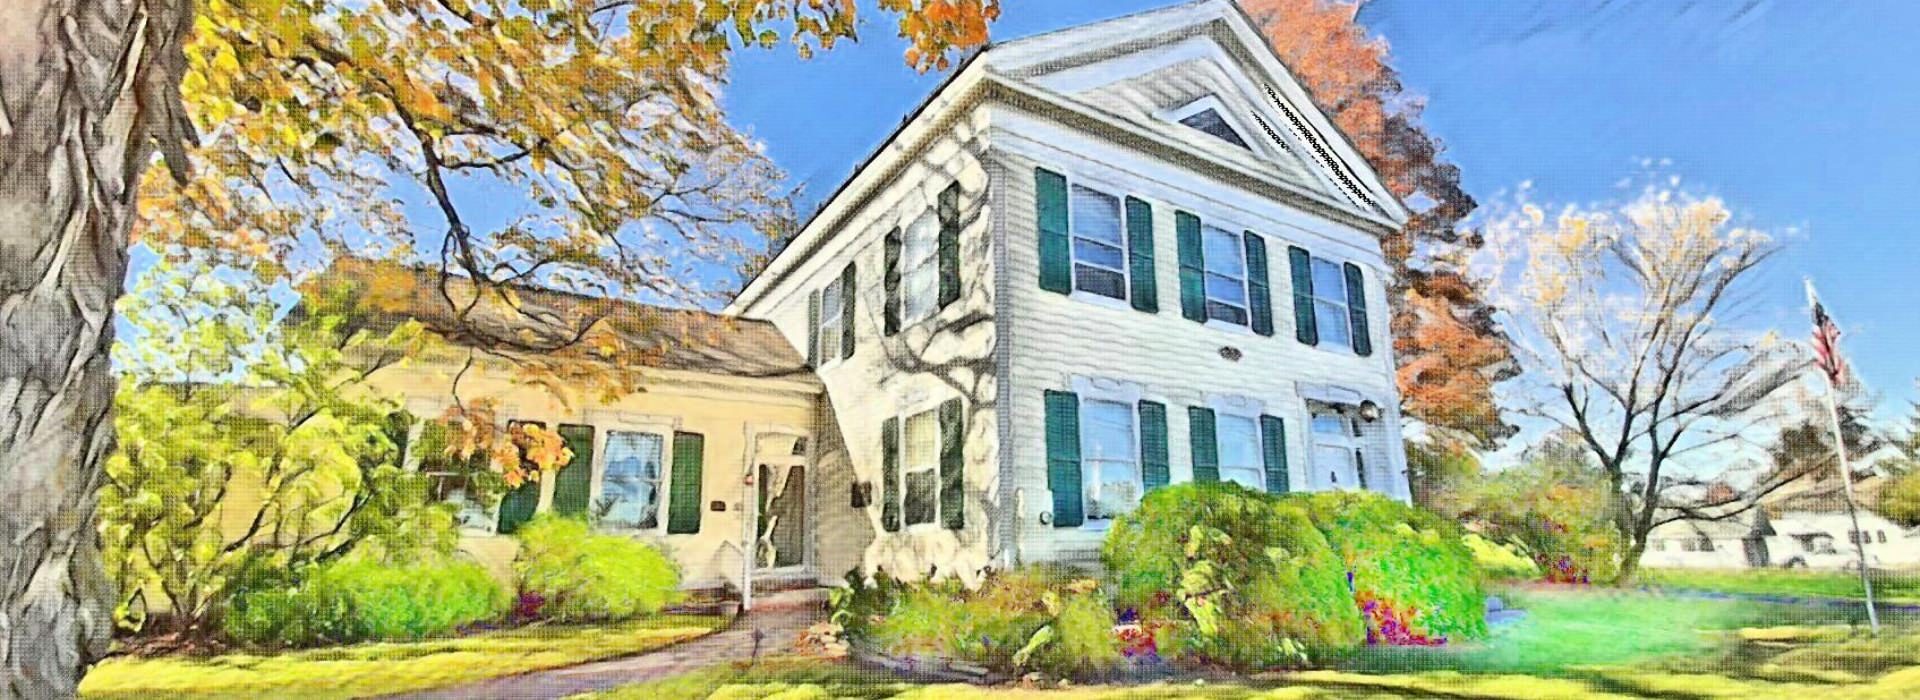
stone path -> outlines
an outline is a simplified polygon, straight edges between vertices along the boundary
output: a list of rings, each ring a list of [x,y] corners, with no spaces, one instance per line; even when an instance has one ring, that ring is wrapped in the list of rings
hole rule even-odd
[[[726,629],[708,636],[639,655],[480,681],[470,684],[386,697],[394,699],[423,700],[486,698],[507,700],[559,698],[677,675],[722,663],[747,660],[754,654],[756,631],[760,634],[759,653],[762,657],[790,650],[798,634],[825,614],[815,605],[781,606],[766,605],[739,617]]]

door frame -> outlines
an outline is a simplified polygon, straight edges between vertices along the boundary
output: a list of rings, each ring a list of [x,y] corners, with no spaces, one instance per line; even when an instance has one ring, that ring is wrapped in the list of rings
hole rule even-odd
[[[814,571],[817,543],[816,490],[819,479],[814,468],[817,463],[818,441],[810,430],[789,424],[750,424],[745,427],[745,440],[740,480],[742,489],[739,509],[742,521],[740,536],[741,540],[743,607],[751,610],[752,581],[780,576],[805,575]],[[758,471],[762,461],[758,455],[761,437],[791,437],[806,440],[805,455],[780,455],[779,464],[801,464],[808,472],[802,496],[805,516],[802,539],[804,543],[800,565],[760,569],[755,561],[760,535],[758,530],[760,490]]]

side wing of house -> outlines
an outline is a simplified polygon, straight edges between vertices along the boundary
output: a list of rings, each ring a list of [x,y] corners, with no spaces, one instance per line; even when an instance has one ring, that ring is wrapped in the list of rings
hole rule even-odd
[[[1332,155],[1342,144],[1262,46],[1248,44],[1246,20],[1229,3],[1197,3],[1010,43],[986,54],[987,67],[1005,83],[993,105],[989,170],[1005,190],[1001,237],[1006,254],[1007,437],[1018,511],[1013,520],[1018,561],[1091,561],[1111,520],[1156,485],[1194,480],[1230,480],[1273,492],[1363,488],[1407,499],[1385,286],[1387,270],[1377,238],[1404,213],[1356,165]]]
[[[807,356],[827,391],[817,416],[817,545],[820,577],[831,582],[856,567],[912,578],[931,575],[975,577],[993,554],[990,520],[996,500],[993,461],[997,453],[994,276],[997,272],[988,238],[996,211],[985,165],[987,123],[970,73],[943,86],[843,188],[727,312],[770,321]]]

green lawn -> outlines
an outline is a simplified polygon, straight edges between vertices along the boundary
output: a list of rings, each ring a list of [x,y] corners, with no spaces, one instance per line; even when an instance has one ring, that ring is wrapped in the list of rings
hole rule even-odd
[[[1849,612],[1601,590],[1528,590],[1509,595],[1530,614],[1482,641],[1439,648],[1376,650],[1330,661],[1330,669],[1266,676],[1247,682],[1169,682],[1137,686],[1097,685],[1040,691],[1006,687],[984,689],[961,685],[917,685],[843,664],[791,659],[775,660],[747,670],[721,667],[596,695],[594,700],[807,700],[832,697],[916,700],[971,700],[983,695],[1050,700],[1144,700],[1175,697],[1202,700],[1411,697],[1508,699],[1669,697],[1693,699],[1767,697],[1828,700],[1920,697],[1920,624],[1897,617],[1879,639],[1868,638],[1847,620]]]
[[[1776,569],[1736,570],[1642,569],[1637,575],[1638,582],[1645,586],[1750,594],[1857,599],[1863,597],[1858,573]],[[1890,603],[1920,604],[1920,572],[1877,572],[1871,575],[1877,600]]]
[[[706,634],[725,624],[723,618],[702,616],[669,616],[624,623],[594,626],[542,626],[475,634],[467,637],[406,643],[378,643],[270,654],[234,653],[208,657],[115,658],[89,672],[79,690],[88,699],[179,698],[211,699],[271,697],[278,700],[360,697],[374,693],[419,690],[645,652]]]

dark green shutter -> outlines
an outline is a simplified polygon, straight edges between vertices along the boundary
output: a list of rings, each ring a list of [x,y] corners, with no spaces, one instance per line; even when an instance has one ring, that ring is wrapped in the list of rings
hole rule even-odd
[[[857,279],[856,266],[851,263],[841,273],[841,295],[842,299],[841,316],[841,359],[851,358],[855,349],[855,308],[857,293]]]
[[[959,185],[956,181],[943,190],[938,197],[937,213],[939,222],[937,257],[939,279],[938,304],[943,309],[951,303],[958,300],[960,292],[960,263],[959,236],[960,230]]]
[[[1312,299],[1313,291],[1311,268],[1311,257],[1306,250],[1297,246],[1289,246],[1289,256],[1293,291],[1294,313],[1296,324],[1296,336],[1299,342],[1310,345],[1318,345],[1318,336]]]
[[[1137,407],[1140,422],[1142,478],[1144,490],[1148,491],[1168,485],[1170,481],[1169,453],[1166,410],[1164,404],[1142,400]]]
[[[704,435],[691,433],[675,433],[673,438],[670,479],[670,496],[667,534],[690,534],[699,532],[702,516],[702,501],[704,450]]]
[[[1193,480],[1197,482],[1219,482],[1219,462],[1214,410],[1208,408],[1188,407],[1189,417]]]
[[[1127,197],[1125,201],[1131,304],[1135,309],[1152,313],[1158,313],[1153,235],[1152,206],[1146,202],[1133,197]]]
[[[899,333],[902,318],[900,289],[902,278],[900,267],[900,260],[903,246],[901,229],[896,227],[887,234],[884,241],[884,266],[883,275],[884,297],[884,320],[883,332],[887,337]]]
[[[552,508],[555,513],[564,516],[582,516],[586,514],[591,496],[594,448],[594,430],[591,426],[563,424],[558,429],[558,433],[565,441],[572,454],[572,459],[556,475]]]
[[[1372,351],[1367,314],[1364,280],[1361,269],[1353,263],[1344,263],[1344,269],[1350,315],[1352,322],[1352,348],[1356,354],[1363,357],[1370,356]]]
[[[805,354],[808,366],[818,368],[820,361],[818,350],[820,344],[821,294],[818,290],[809,293],[808,304],[807,330],[808,346]]]
[[[900,448],[900,421],[896,416],[883,420],[881,431],[883,466],[882,477],[882,528],[888,532],[895,532],[899,530],[901,521]]]
[[[943,402],[939,408],[938,418],[940,426],[941,442],[939,465],[941,483],[940,492],[940,507],[943,524],[948,529],[960,529],[964,527],[965,502],[964,497],[964,448],[965,424],[962,411],[962,402],[956,398]]]
[[[1290,489],[1286,450],[1286,439],[1283,420],[1277,417],[1262,415],[1259,420],[1261,429],[1262,451],[1268,492],[1278,494],[1287,493]]]
[[[1181,307],[1183,318],[1204,323],[1206,318],[1204,279],[1204,261],[1200,221],[1196,215],[1182,211],[1176,213],[1177,246],[1179,270]]]
[[[1269,336],[1274,334],[1269,278],[1269,270],[1266,245],[1264,239],[1251,231],[1246,231],[1243,239],[1246,255],[1251,317],[1251,327],[1258,335]]]
[[[531,477],[504,495],[499,509],[497,530],[502,534],[510,534],[516,531],[537,513],[541,490],[541,473],[536,465],[521,457],[520,470]],[[509,421],[508,425],[510,433],[516,428],[531,426],[545,428],[544,423],[524,421]]]
[[[1042,289],[1068,295],[1072,290],[1072,270],[1066,181],[1064,176],[1044,169],[1035,169],[1040,263],[1040,285]]]
[[[1045,395],[1045,440],[1048,464],[1048,486],[1052,493],[1053,503],[1053,524],[1057,527],[1079,527],[1084,521],[1081,469],[1080,434],[1077,395],[1069,392],[1047,391]]]

